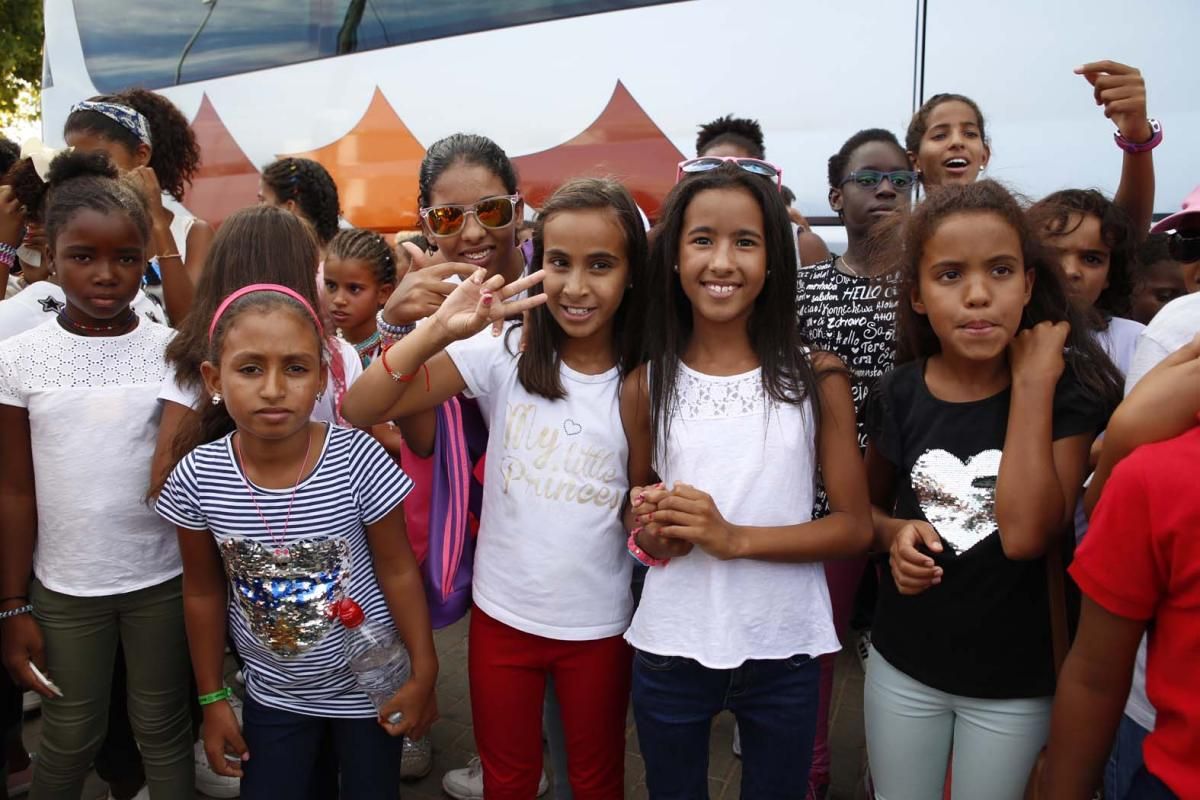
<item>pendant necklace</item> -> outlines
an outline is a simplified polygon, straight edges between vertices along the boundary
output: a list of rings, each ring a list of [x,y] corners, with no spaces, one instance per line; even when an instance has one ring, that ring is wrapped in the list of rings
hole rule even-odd
[[[286,545],[286,537],[293,505],[311,452],[312,439],[311,431],[307,431],[308,438],[306,450],[287,509],[286,515],[282,531],[278,537],[271,528],[257,501],[254,491],[246,475],[246,463],[240,448],[240,437],[234,436],[234,448],[240,467],[239,473],[263,525],[271,539],[273,559],[277,565],[284,565],[290,561],[290,552]]]

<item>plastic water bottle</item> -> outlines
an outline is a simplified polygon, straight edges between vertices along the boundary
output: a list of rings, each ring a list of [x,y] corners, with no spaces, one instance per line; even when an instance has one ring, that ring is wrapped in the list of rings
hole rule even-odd
[[[411,664],[407,650],[391,628],[366,618],[360,606],[354,601],[348,598],[341,601],[337,608],[337,615],[345,629],[344,648],[348,664],[358,686],[370,699],[380,712],[411,675]],[[395,724],[400,722],[403,716],[399,711],[388,716],[388,722]]]

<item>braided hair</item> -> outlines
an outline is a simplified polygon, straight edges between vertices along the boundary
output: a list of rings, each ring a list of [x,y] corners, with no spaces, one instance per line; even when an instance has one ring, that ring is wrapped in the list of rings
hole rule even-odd
[[[149,125],[152,142],[148,166],[152,168],[162,188],[177,201],[182,201],[186,188],[191,182],[200,165],[200,148],[187,119],[173,103],[162,95],[138,87],[117,94],[94,97],[94,101],[111,103],[131,108],[145,117]],[[69,115],[64,126],[64,135],[76,132],[88,133],[122,145],[132,154],[143,143],[133,132],[101,113],[90,110],[79,110]]]
[[[388,284],[395,285],[397,278],[397,261],[395,252],[382,235],[366,229],[342,229],[329,242],[327,254],[331,258],[335,257],[344,261],[351,260],[360,260],[371,264],[376,281],[381,285]]]
[[[327,245],[338,232],[340,208],[337,185],[328,172],[321,164],[309,159],[288,157],[279,159],[267,166],[262,173],[262,182],[270,188],[281,204],[293,199],[302,214],[313,226],[322,245]]]

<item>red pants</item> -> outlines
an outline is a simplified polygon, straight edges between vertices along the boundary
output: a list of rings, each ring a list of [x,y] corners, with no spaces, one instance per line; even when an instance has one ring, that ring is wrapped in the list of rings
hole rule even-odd
[[[559,641],[521,632],[490,617],[477,607],[472,610],[469,637],[469,676],[475,739],[484,771],[484,794],[488,800],[530,800],[536,796],[542,765],[542,713],[547,674],[553,676],[560,706],[568,761],[568,777],[576,800],[620,800],[623,796],[625,725],[631,678],[631,650],[620,635],[593,641]]]

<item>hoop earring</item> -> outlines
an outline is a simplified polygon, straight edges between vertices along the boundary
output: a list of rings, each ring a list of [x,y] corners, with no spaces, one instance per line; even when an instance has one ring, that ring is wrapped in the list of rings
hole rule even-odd
[[[211,399],[211,404],[214,406],[220,405],[223,399],[220,393],[214,393]]]

